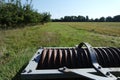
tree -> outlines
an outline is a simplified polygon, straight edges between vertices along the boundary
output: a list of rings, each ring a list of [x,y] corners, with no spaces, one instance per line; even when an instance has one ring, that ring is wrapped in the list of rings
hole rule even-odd
[[[113,17],[113,21],[116,22],[120,22],[120,15],[117,15]]]
[[[106,16],[106,22],[112,22],[113,21],[112,17],[108,16],[107,18]]]
[[[80,16],[80,14],[77,18],[77,21],[82,22],[86,21],[85,20],[85,17],[84,16]]]
[[[89,21],[89,17],[87,15],[86,17],[86,22],[88,22]]]
[[[64,16],[64,19],[62,19],[66,22],[70,22],[71,20],[70,16]]]
[[[99,22],[99,19],[97,18],[93,21],[95,22]]]
[[[29,24],[33,24],[42,23],[42,24],[47,22],[50,21],[50,15],[51,17],[50,13],[39,13],[32,8],[32,0],[26,0],[25,4],[21,3],[21,0],[7,0],[9,1],[5,0],[0,0],[1,1],[0,4],[0,28],[14,28]]]
[[[88,20],[91,22],[94,22],[94,19],[92,18]]]
[[[41,19],[42,24],[47,23],[45,22],[50,22],[51,21],[50,17],[51,17],[50,13],[43,13],[42,16],[42,21]]]
[[[99,22],[105,22],[105,18],[103,17],[102,16],[99,20]]]
[[[79,15],[77,16],[65,16],[59,19],[54,19],[51,21],[57,22],[55,21],[60,22],[114,22],[112,21],[116,22],[120,22],[120,15],[117,15],[112,18],[111,16],[105,17],[107,18],[103,17],[93,19],[89,19],[89,17],[88,16],[84,17],[84,16]]]

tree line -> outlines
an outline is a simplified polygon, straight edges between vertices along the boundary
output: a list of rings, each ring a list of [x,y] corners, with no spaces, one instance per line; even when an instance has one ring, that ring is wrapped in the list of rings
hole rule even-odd
[[[0,28],[4,29],[5,27],[5,29],[9,28],[13,28],[22,27],[29,24],[36,24],[40,23],[43,24],[50,21],[51,20],[50,17],[51,17],[50,13],[44,12],[46,13],[38,13],[37,10],[35,10],[33,9],[32,0],[26,0],[25,3],[22,3],[21,0],[7,0],[9,1],[5,0],[0,0]]]
[[[120,15],[117,15],[113,17],[110,16],[106,17],[102,17],[93,19],[89,19],[89,16],[83,17],[85,16],[79,16],[81,15],[77,16],[65,16],[59,19],[52,19],[53,22],[120,22]]]

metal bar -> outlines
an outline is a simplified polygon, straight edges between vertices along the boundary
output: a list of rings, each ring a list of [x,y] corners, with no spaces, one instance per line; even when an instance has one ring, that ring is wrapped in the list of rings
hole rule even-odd
[[[117,79],[115,76],[108,71],[106,70],[107,71],[103,70],[103,69],[99,64],[96,57],[96,51],[92,48],[90,44],[86,43],[82,43],[77,47],[80,48],[84,45],[88,48],[91,60],[93,66],[96,70],[97,71],[104,75],[105,76],[109,78]]]

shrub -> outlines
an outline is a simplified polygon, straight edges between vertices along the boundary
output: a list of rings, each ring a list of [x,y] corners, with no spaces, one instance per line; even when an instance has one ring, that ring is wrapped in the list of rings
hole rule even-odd
[[[49,21],[50,21],[50,14],[46,13],[39,13],[32,8],[31,4],[32,0],[31,1],[27,0],[26,1],[27,4],[21,4],[21,0],[12,0],[8,2],[3,0],[3,1],[0,2],[0,28],[6,28],[4,29],[10,28],[14,28],[29,24],[36,24],[41,23],[43,24]],[[28,3],[29,2],[31,3]]]

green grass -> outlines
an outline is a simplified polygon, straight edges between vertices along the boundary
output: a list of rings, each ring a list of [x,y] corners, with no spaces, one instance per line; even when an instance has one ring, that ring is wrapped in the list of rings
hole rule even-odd
[[[118,22],[114,23],[116,22],[110,23],[109,21],[108,23],[104,22],[86,22],[88,23],[84,22],[83,22],[79,24],[78,22],[73,22],[75,23],[69,23],[65,24],[67,23],[61,23],[67,25],[68,25],[77,29],[91,31],[92,32],[96,32],[102,34],[116,36],[118,36],[119,38],[120,34],[120,23]]]
[[[7,30],[1,30],[0,33],[0,73],[0,80],[11,80],[12,78],[18,80],[19,78],[19,74],[16,73],[22,72],[21,71],[22,69],[27,63],[37,50],[39,47],[44,46],[42,47],[49,46],[64,46],[74,46],[80,43],[81,42],[87,42],[91,44],[93,46],[98,46],[96,47],[104,46],[108,47],[109,46],[116,47],[120,47],[120,23],[97,23],[93,22],[93,23],[88,22],[84,22],[80,23],[74,22],[76,23],[48,23],[44,25],[37,25],[32,27],[28,27],[19,29]]]

